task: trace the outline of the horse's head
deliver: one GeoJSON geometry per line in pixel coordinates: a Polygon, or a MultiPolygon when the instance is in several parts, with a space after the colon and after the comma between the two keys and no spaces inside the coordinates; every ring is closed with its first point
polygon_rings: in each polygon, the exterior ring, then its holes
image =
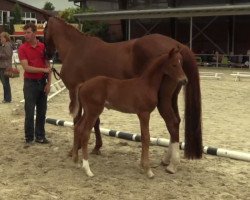
{"type": "Polygon", "coordinates": [[[52,59],[56,51],[56,48],[52,37],[52,33],[50,28],[49,25],[49,21],[47,21],[47,22],[44,29],[44,36],[45,50],[45,54],[46,58],[50,60],[51,59],[52,59]]]}
{"type": "Polygon", "coordinates": [[[182,67],[183,63],[182,56],[180,53],[180,51],[179,47],[177,48],[175,48],[171,49],[168,56],[167,65],[164,70],[164,73],[168,75],[170,77],[175,80],[179,83],[182,84],[186,84],[188,80],[184,72],[182,67]]]}

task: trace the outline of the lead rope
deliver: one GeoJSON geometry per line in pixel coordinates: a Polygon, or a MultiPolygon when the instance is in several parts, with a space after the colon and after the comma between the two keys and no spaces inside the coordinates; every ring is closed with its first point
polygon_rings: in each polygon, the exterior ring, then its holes
{"type": "Polygon", "coordinates": [[[52,58],[52,64],[51,69],[56,80],[60,80],[60,73],[56,70],[54,66],[56,55],[56,54],[55,52],[52,58]]]}

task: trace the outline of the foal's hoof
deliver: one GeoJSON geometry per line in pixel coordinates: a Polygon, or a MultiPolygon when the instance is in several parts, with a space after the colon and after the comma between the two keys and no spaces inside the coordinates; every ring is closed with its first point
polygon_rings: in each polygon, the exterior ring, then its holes
{"type": "Polygon", "coordinates": [[[86,172],[87,176],[89,177],[93,177],[94,175],[91,171],[87,171],[89,172],[86,172]]]}
{"type": "Polygon", "coordinates": [[[151,179],[154,178],[155,175],[154,174],[150,168],[148,171],[147,169],[146,175],[147,173],[147,177],[151,179]]]}
{"type": "Polygon", "coordinates": [[[100,155],[101,155],[101,151],[96,149],[93,149],[91,153],[91,154],[100,155]]]}
{"type": "Polygon", "coordinates": [[[153,179],[155,175],[154,174],[151,169],[152,168],[147,169],[143,168],[141,164],[140,163],[139,168],[141,174],[146,174],[148,178],[152,179],[152,177],[153,179]]]}

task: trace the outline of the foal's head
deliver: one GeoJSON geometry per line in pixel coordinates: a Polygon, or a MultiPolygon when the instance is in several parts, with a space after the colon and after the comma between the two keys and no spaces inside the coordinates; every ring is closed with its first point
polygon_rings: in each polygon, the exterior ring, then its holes
{"type": "Polygon", "coordinates": [[[48,24],[49,24],[49,22],[48,20],[44,29],[44,36],[45,52],[46,58],[50,60],[50,58],[51,60],[56,51],[55,45],[52,38],[52,33],[50,28],[48,24]]]}
{"type": "Polygon", "coordinates": [[[167,61],[167,65],[164,70],[164,73],[174,80],[182,84],[186,84],[188,80],[183,70],[182,65],[183,65],[182,56],[180,53],[180,52],[179,48],[173,48],[169,53],[167,61]]]}

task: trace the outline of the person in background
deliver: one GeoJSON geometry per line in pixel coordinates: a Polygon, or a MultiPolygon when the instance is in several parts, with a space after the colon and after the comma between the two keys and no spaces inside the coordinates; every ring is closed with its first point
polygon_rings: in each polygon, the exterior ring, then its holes
{"type": "Polygon", "coordinates": [[[26,144],[30,144],[34,142],[34,138],[37,143],[45,144],[50,143],[45,136],[45,123],[47,107],[47,96],[50,90],[51,80],[51,69],[49,63],[46,59],[44,54],[45,50],[45,45],[37,40],[36,35],[37,28],[35,24],[29,23],[23,27],[25,40],[26,42],[21,45],[18,50],[19,58],[21,64],[24,70],[24,86],[23,88],[25,104],[24,106],[25,112],[25,124],[24,124],[26,144]],[[34,121],[34,115],[36,115],[35,124],[34,121]]]}
{"type": "Polygon", "coordinates": [[[2,103],[10,103],[12,100],[11,89],[9,79],[10,78],[6,76],[5,77],[4,72],[7,68],[12,66],[12,56],[13,52],[10,40],[10,37],[8,33],[6,32],[2,32],[0,35],[1,40],[0,53],[0,77],[3,87],[4,99],[3,97],[2,103]]]}

